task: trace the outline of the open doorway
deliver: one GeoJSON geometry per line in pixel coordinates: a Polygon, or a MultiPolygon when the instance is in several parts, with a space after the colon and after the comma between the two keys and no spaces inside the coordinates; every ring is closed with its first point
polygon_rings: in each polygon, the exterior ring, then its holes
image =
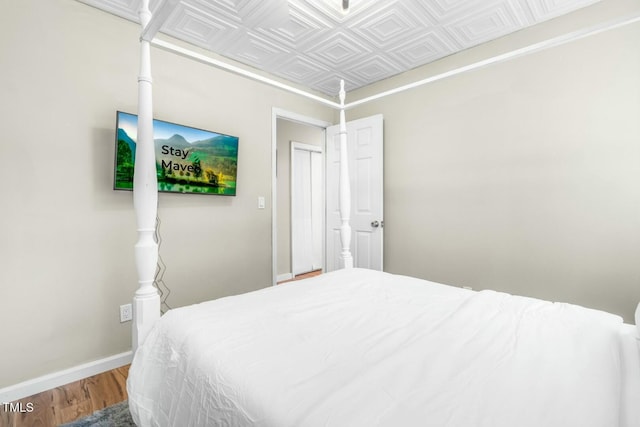
{"type": "Polygon", "coordinates": [[[325,130],[331,123],[303,116],[274,108],[273,117],[273,190],[273,284],[294,279],[296,275],[300,275],[324,270],[325,262],[324,232],[325,222],[324,175],[325,164],[324,153],[326,134],[325,130]],[[312,223],[321,224],[321,232],[312,239],[299,238],[294,241],[293,227],[299,231],[313,233],[313,227],[309,227],[312,223]],[[302,189],[300,181],[292,183],[292,172],[299,176],[302,170],[302,175],[315,180],[315,184],[309,183],[309,189],[314,188],[315,198],[309,191],[302,189]],[[296,163],[294,147],[299,147],[308,147],[309,170],[307,175],[304,150],[298,152],[298,171],[291,165],[296,163]],[[294,263],[301,260],[313,260],[308,268],[295,267],[294,263]],[[318,181],[317,172],[319,162],[322,173],[320,179],[320,199],[318,199],[318,181]],[[294,206],[292,202],[295,198],[294,192],[298,193],[298,204],[294,206]],[[320,246],[320,256],[308,256],[318,252],[318,242],[320,246]],[[305,244],[315,241],[316,247],[305,244]],[[322,208],[316,208],[319,202],[322,208]],[[322,217],[318,220],[318,211],[322,217]],[[301,196],[309,196],[314,198],[306,198],[301,196]]]}

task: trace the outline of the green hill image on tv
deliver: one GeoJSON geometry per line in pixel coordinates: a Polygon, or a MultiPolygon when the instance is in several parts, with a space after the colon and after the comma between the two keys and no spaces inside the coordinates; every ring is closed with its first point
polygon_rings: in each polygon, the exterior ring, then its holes
{"type": "MultiPolygon", "coordinates": [[[[153,119],[153,128],[158,186],[158,191],[167,192],[224,195],[236,196],[237,159],[238,151],[238,137],[180,125],[153,119]]],[[[137,115],[117,111],[116,152],[114,182],[114,190],[133,190],[137,129],[137,115]]]]}

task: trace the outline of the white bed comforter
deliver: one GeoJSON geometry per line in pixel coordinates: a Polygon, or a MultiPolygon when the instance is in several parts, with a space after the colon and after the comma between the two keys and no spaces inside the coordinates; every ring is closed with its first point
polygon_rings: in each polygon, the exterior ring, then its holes
{"type": "Polygon", "coordinates": [[[623,321],[617,316],[572,305],[548,302],[489,291],[475,292],[401,276],[353,268],[254,292],[173,310],[162,317],[137,352],[129,373],[128,388],[130,409],[138,426],[251,426],[298,427],[308,426],[541,427],[611,427],[620,425],[621,363],[619,332],[623,321]]]}

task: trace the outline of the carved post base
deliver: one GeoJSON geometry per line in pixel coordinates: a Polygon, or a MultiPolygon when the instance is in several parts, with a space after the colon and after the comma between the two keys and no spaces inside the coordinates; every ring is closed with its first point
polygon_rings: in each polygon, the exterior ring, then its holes
{"type": "MultiPolygon", "coordinates": [[[[147,229],[138,229],[139,239],[135,247],[135,251],[136,261],[139,279],[138,282],[139,286],[135,293],[133,300],[133,319],[134,323],[132,329],[132,347],[134,352],[143,342],[146,336],[155,322],[160,316],[160,295],[156,288],[153,286],[158,257],[158,247],[154,237],[155,229],[149,228],[147,229]]],[[[148,209],[156,206],[152,203],[142,207],[148,209]]],[[[144,211],[142,208],[137,211],[144,211]]]]}
{"type": "Polygon", "coordinates": [[[639,340],[640,338],[640,303],[639,303],[636,308],[635,315],[635,321],[637,332],[637,336],[639,340]]]}
{"type": "Polygon", "coordinates": [[[342,244],[342,249],[340,257],[343,263],[342,268],[353,268],[354,264],[352,254],[350,250],[351,234],[351,228],[346,219],[341,226],[340,232],[342,244]]]}
{"type": "Polygon", "coordinates": [[[343,263],[343,267],[344,269],[353,268],[354,265],[353,258],[350,252],[343,252],[342,251],[341,256],[343,263]]]}
{"type": "Polygon", "coordinates": [[[135,352],[139,345],[143,343],[151,328],[160,317],[160,296],[156,289],[152,287],[152,292],[145,294],[139,294],[137,291],[133,299],[133,316],[134,324],[132,330],[132,341],[133,351],[135,352]]]}

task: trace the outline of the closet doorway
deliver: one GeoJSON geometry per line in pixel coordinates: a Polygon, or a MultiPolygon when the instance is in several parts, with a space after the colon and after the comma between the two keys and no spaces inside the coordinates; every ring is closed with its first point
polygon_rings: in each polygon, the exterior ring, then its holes
{"type": "Polygon", "coordinates": [[[273,216],[273,284],[291,280],[296,276],[311,271],[325,271],[325,217],[324,174],[325,164],[324,153],[326,138],[325,128],[332,124],[282,110],[274,109],[273,116],[273,190],[273,216]]]}
{"type": "Polygon", "coordinates": [[[291,259],[292,273],[294,277],[299,275],[324,269],[323,255],[324,251],[324,196],[323,173],[324,165],[323,150],[321,146],[291,141],[290,159],[291,183],[290,197],[291,201],[291,259]]]}

